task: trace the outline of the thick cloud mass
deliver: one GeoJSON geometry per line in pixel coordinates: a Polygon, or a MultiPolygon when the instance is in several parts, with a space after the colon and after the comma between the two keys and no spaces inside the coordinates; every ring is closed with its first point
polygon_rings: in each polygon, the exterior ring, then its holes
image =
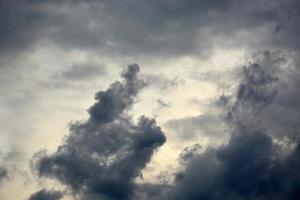
{"type": "MultiPolygon", "coordinates": [[[[300,156],[299,127],[300,115],[292,109],[299,108],[300,101],[297,95],[293,95],[299,86],[298,68],[293,65],[287,65],[287,59],[283,59],[284,54],[264,51],[257,60],[246,65],[239,74],[240,82],[236,88],[236,93],[231,96],[222,96],[217,104],[223,108],[225,113],[223,120],[231,130],[231,137],[228,143],[215,149],[210,147],[202,152],[202,147],[197,144],[184,150],[180,155],[180,163],[183,169],[177,172],[174,182],[161,184],[151,183],[136,184],[134,180],[149,161],[156,148],[165,142],[165,138],[159,127],[156,126],[154,120],[142,116],[135,126],[125,112],[133,104],[135,96],[145,83],[136,76],[139,69],[137,64],[130,65],[122,74],[124,82],[115,82],[105,91],[96,93],[97,102],[89,109],[90,118],[85,122],[76,122],[70,128],[70,134],[63,145],[58,148],[57,152],[51,155],[39,155],[35,162],[40,176],[55,178],[65,185],[69,186],[74,194],[80,194],[82,199],[137,199],[154,200],[158,199],[175,200],[219,200],[223,199],[228,200],[264,200],[268,199],[281,200],[289,199],[296,200],[300,198],[300,156]],[[280,124],[280,128],[276,128],[275,122],[280,124]],[[286,117],[291,113],[295,113],[292,117],[286,117]],[[280,111],[281,115],[273,116],[280,111]]],[[[211,129],[205,129],[209,135],[211,129]]]]}
{"type": "Polygon", "coordinates": [[[276,158],[276,147],[272,142],[271,137],[259,132],[255,133],[247,133],[243,132],[235,135],[231,138],[229,144],[217,150],[209,150],[191,159],[185,167],[183,173],[178,174],[175,187],[171,191],[168,199],[194,200],[195,199],[235,199],[276,199],[280,200],[287,199],[299,199],[299,185],[300,181],[299,172],[299,144],[291,155],[283,160],[276,158]]]}
{"type": "Polygon", "coordinates": [[[198,54],[210,50],[214,45],[216,38],[221,39],[225,38],[228,44],[247,45],[262,41],[264,45],[282,47],[290,49],[299,49],[299,41],[298,36],[300,31],[298,25],[300,17],[298,12],[299,2],[294,0],[281,1],[261,0],[252,1],[246,0],[242,1],[234,0],[204,0],[200,1],[190,0],[183,1],[179,0],[157,0],[147,1],[127,0],[121,1],[109,0],[97,1],[91,0],[85,1],[81,0],[73,1],[66,0],[58,1],[45,1],[25,0],[21,2],[14,0],[3,0],[0,4],[1,17],[0,22],[2,33],[0,37],[1,46],[0,50],[7,53],[27,49],[42,41],[49,41],[64,48],[92,49],[108,53],[158,55],[158,53],[171,56],[176,55],[198,54]],[[231,39],[232,35],[244,41],[237,43],[231,39]],[[256,36],[261,37],[261,40],[251,38],[256,36]]]}
{"type": "Polygon", "coordinates": [[[149,119],[143,116],[141,117],[136,125],[132,124],[130,117],[126,116],[126,111],[132,104],[137,93],[144,84],[138,77],[139,67],[135,64],[128,66],[126,70],[122,73],[123,82],[116,81],[105,91],[98,92],[96,95],[97,102],[89,109],[90,118],[85,122],[78,122],[71,125],[70,130],[70,134],[64,143],[58,148],[57,152],[51,155],[40,155],[35,162],[40,176],[54,178],[58,180],[63,184],[70,187],[73,193],[82,195],[82,199],[126,199],[130,198],[135,187],[134,180],[139,175],[150,159],[156,149],[165,142],[165,136],[153,119],[149,119]]]}
{"type": "MultiPolygon", "coordinates": [[[[170,190],[167,199],[193,200],[199,199],[216,200],[223,199],[234,200],[247,199],[251,200],[258,199],[270,199],[281,200],[288,199],[295,200],[300,198],[300,163],[299,150],[300,145],[299,140],[289,134],[290,131],[295,131],[293,126],[286,126],[286,124],[292,124],[295,120],[300,121],[300,118],[294,115],[292,120],[287,116],[294,110],[289,110],[285,103],[291,99],[296,97],[293,93],[294,84],[300,86],[297,78],[289,79],[288,85],[282,86],[276,83],[285,76],[284,72],[287,68],[283,68],[280,74],[275,75],[275,66],[279,62],[271,62],[268,52],[260,63],[252,63],[245,67],[243,71],[243,78],[237,89],[236,97],[229,97],[234,99],[232,103],[228,100],[224,101],[227,107],[227,122],[234,128],[229,143],[217,149],[209,149],[195,156],[194,151],[185,152],[185,157],[184,170],[177,175],[174,188],[170,190]],[[278,130],[274,129],[270,123],[274,116],[270,115],[280,106],[281,114],[277,120],[283,126],[281,135],[278,134],[278,130]],[[294,145],[278,143],[278,139],[283,137],[282,133],[294,145]],[[272,64],[273,69],[265,68],[271,66],[262,66],[261,63],[266,64],[272,64]],[[282,153],[288,150],[289,153],[282,153]]],[[[293,70],[288,67],[288,71],[293,70]]]]}

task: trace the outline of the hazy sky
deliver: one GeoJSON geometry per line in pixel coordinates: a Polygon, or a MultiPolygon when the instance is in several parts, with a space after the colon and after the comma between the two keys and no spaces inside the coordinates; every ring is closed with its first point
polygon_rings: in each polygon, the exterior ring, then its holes
{"type": "Polygon", "coordinates": [[[299,139],[300,117],[300,1],[293,0],[88,0],[0,0],[0,123],[0,199],[7,200],[219,200],[287,200],[298,200],[300,196],[300,143],[299,139]]]}

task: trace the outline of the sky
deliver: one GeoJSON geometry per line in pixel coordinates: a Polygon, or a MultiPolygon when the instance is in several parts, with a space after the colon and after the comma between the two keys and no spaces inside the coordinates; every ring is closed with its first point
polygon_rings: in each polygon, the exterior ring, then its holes
{"type": "Polygon", "coordinates": [[[0,199],[7,200],[265,200],[298,200],[300,196],[300,37],[300,1],[293,0],[67,0],[0,0],[0,199]]]}

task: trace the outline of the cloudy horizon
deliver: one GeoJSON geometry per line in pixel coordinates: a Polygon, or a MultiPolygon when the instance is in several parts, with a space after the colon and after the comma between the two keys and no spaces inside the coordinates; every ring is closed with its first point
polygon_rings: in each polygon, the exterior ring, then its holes
{"type": "Polygon", "coordinates": [[[300,2],[296,0],[128,0],[121,1],[110,0],[1,0],[0,8],[0,111],[0,199],[7,200],[178,200],[298,200],[300,196],[300,139],[299,135],[300,121],[300,38],[300,2]]]}

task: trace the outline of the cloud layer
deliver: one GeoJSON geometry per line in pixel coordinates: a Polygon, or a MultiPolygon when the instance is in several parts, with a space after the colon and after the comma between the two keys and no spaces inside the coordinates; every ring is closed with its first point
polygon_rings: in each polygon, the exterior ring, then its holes
{"type": "Polygon", "coordinates": [[[64,48],[75,48],[95,50],[105,53],[115,53],[123,55],[141,54],[146,55],[156,55],[160,54],[172,56],[177,55],[206,54],[216,45],[216,41],[223,41],[223,45],[228,47],[232,45],[237,46],[242,45],[251,46],[261,42],[268,47],[273,46],[295,49],[299,49],[298,29],[299,17],[297,10],[299,4],[296,0],[280,1],[273,1],[267,0],[261,1],[213,0],[196,1],[192,0],[184,1],[155,0],[151,1],[126,0],[121,2],[117,1],[70,1],[66,0],[60,1],[41,1],[27,0],[22,2],[5,0],[1,2],[1,10],[2,16],[0,24],[4,31],[0,38],[2,52],[11,52],[29,48],[42,41],[48,41],[64,48]],[[243,40],[243,43],[237,43],[231,38],[233,34],[236,39],[243,40]]]}

